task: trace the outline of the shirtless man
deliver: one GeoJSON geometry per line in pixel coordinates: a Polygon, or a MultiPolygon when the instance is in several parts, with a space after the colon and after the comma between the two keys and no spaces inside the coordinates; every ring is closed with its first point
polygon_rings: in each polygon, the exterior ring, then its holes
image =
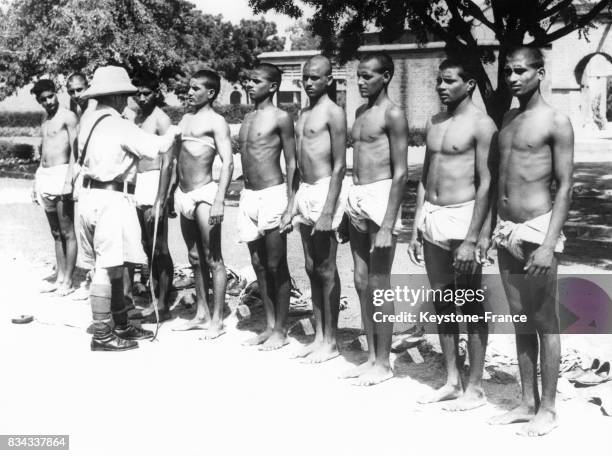
{"type": "Polygon", "coordinates": [[[246,116],[240,130],[239,136],[245,187],[241,194],[238,223],[240,239],[248,244],[252,265],[256,274],[266,314],[266,329],[260,334],[246,341],[245,345],[261,345],[260,350],[273,350],[281,348],[288,343],[286,322],[288,313],[290,292],[290,278],[287,261],[286,233],[291,230],[292,209],[294,203],[295,143],[293,122],[289,114],[273,106],[272,99],[281,84],[281,71],[274,65],[263,63],[256,67],[251,74],[247,87],[256,110],[246,116]],[[287,181],[285,185],[280,164],[281,149],[283,151],[286,165],[287,181]]]}
{"type": "Polygon", "coordinates": [[[81,98],[81,94],[89,87],[86,77],[83,73],[77,72],[70,75],[67,80],[66,85],[67,92],[70,97],[70,110],[76,115],[77,119],[80,119],[82,115],[88,107],[90,105],[95,104],[95,100],[81,98]]]}
{"type": "MultiPolygon", "coordinates": [[[[171,158],[163,154],[153,159],[142,158],[138,161],[136,187],[134,196],[141,228],[143,247],[151,263],[150,256],[153,248],[155,216],[155,201],[164,201],[166,196],[163,188],[159,185],[161,168],[171,166],[171,158]]],[[[168,227],[167,214],[160,211],[158,215],[157,236],[151,274],[151,288],[158,298],[159,302],[159,320],[163,321],[171,318],[170,311],[169,294],[174,271],[174,267],[168,246],[168,227]]],[[[138,91],[134,98],[139,107],[139,111],[135,118],[135,123],[146,131],[160,136],[166,133],[171,124],[170,118],[159,107],[163,101],[157,80],[151,75],[143,75],[134,81],[138,91]]],[[[156,321],[153,306],[143,311],[143,323],[152,323],[156,321]]],[[[165,170],[165,175],[170,171],[165,170]]]]}
{"type": "MultiPolygon", "coordinates": [[[[495,143],[496,127],[492,119],[474,105],[471,98],[477,82],[473,70],[461,61],[448,59],[441,63],[436,87],[439,98],[448,109],[433,116],[427,123],[426,150],[422,178],[418,188],[415,222],[408,251],[411,260],[417,264],[422,265],[421,251],[424,251],[424,261],[431,287],[438,290],[455,289],[480,289],[482,268],[476,261],[475,253],[480,231],[489,209],[489,189],[491,178],[488,159],[491,145],[495,143]],[[417,237],[417,232],[423,239],[422,243],[417,237]]],[[[447,377],[445,385],[419,399],[420,404],[456,399],[444,407],[448,410],[468,410],[484,405],[486,401],[482,385],[482,374],[489,327],[483,322],[467,324],[470,368],[467,384],[462,391],[458,350],[459,326],[455,323],[443,323],[438,325],[441,348],[445,358],[447,377]]],[[[484,315],[482,303],[474,301],[460,307],[463,314],[484,315]]],[[[455,303],[433,302],[436,314],[451,314],[456,312],[455,303]]]]}
{"type": "MultiPolygon", "coordinates": [[[[204,339],[215,339],[225,333],[223,322],[223,312],[227,279],[225,266],[221,252],[221,225],[224,214],[224,198],[232,177],[233,163],[229,127],[224,118],[213,110],[212,104],[220,92],[220,78],[217,73],[207,70],[201,70],[193,75],[189,82],[188,101],[195,113],[185,115],[179,124],[182,134],[182,144],[178,153],[178,173],[179,185],[175,194],[175,205],[180,214],[181,230],[188,249],[190,263],[194,268],[197,306],[194,318],[173,329],[178,330],[205,329],[204,339]],[[217,153],[222,161],[222,167],[218,185],[212,178],[213,162],[217,153]],[[208,306],[208,283],[209,269],[212,274],[213,300],[214,300],[212,318],[208,306]]],[[[169,169],[163,179],[165,186],[159,190],[165,195],[169,185],[170,176],[169,169]]]]}
{"type": "Polygon", "coordinates": [[[33,200],[44,208],[55,244],[57,278],[54,284],[43,284],[41,292],[55,292],[60,296],[66,296],[74,291],[72,277],[76,262],[77,252],[77,245],[74,227],[74,204],[72,200],[72,187],[74,155],[72,150],[75,143],[77,119],[75,115],[67,109],[60,107],[54,83],[48,79],[40,79],[34,86],[31,91],[46,112],[41,126],[42,136],[40,166],[37,170],[32,194],[33,200]]]}
{"type": "Polygon", "coordinates": [[[350,218],[350,244],[353,256],[355,287],[359,297],[363,323],[366,332],[369,356],[366,362],[343,374],[340,378],[356,378],[353,384],[366,386],[380,383],[394,376],[389,361],[393,324],[383,317],[374,319],[374,311],[386,316],[394,314],[394,302],[386,302],[376,309],[373,304],[373,289],[390,289],[390,276],[397,238],[401,224],[400,207],[407,176],[407,137],[408,129],[405,114],[388,97],[387,88],[394,72],[393,60],[386,53],[373,53],[362,58],[357,69],[358,85],[362,96],[368,99],[367,103],[358,108],[352,131],[354,142],[354,156],[353,185],[349,190],[347,212],[350,218]]]}
{"type": "Polygon", "coordinates": [[[558,253],[563,250],[564,239],[562,228],[567,216],[571,198],[573,163],[573,131],[569,119],[546,103],[540,92],[540,84],[545,75],[543,55],[539,49],[522,47],[510,52],[504,69],[505,81],[521,106],[506,113],[499,135],[500,171],[497,200],[497,224],[492,238],[498,249],[498,258],[501,277],[512,314],[525,314],[528,322],[515,325],[517,350],[522,389],[521,403],[516,408],[491,420],[491,424],[505,424],[526,422],[519,434],[533,436],[546,434],[557,426],[555,399],[560,360],[559,314],[557,288],[557,271],[558,253]],[[538,393],[537,364],[540,354],[542,394],[538,393]],[[551,196],[551,186],[554,181],[556,188],[554,202],[551,196]]]}
{"type": "Polygon", "coordinates": [[[346,166],[345,152],[346,144],[346,120],[344,111],[329,98],[327,91],[333,82],[331,62],[325,57],[316,55],[306,62],[303,72],[303,83],[310,102],[309,107],[303,110],[297,122],[297,156],[301,182],[295,197],[295,211],[294,222],[298,222],[305,256],[305,268],[310,280],[315,322],[315,337],[313,342],[296,353],[295,357],[303,357],[306,363],[320,363],[339,356],[336,339],[339,310],[340,280],[336,265],[337,240],[334,232],[341,222],[346,202],[346,192],[341,192],[346,166]]]}

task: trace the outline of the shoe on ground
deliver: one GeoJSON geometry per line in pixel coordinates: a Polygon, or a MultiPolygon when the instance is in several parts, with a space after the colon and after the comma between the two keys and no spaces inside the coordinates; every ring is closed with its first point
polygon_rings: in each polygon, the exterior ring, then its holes
{"type": "Polygon", "coordinates": [[[102,339],[92,338],[91,343],[91,351],[124,351],[138,348],[138,342],[131,340],[127,340],[117,336],[117,335],[111,333],[111,334],[106,337],[102,339]]]}
{"type": "Polygon", "coordinates": [[[115,327],[114,334],[123,339],[134,341],[135,340],[140,340],[153,338],[154,332],[128,324],[125,328],[121,328],[115,327]]]}

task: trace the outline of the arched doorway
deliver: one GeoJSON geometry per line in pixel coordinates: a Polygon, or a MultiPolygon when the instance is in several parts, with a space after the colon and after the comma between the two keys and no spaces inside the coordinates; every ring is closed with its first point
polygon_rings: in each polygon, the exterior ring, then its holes
{"type": "Polygon", "coordinates": [[[234,105],[241,104],[242,96],[242,94],[238,91],[233,91],[230,95],[230,104],[234,105]]]}
{"type": "Polygon", "coordinates": [[[583,117],[586,123],[595,124],[600,129],[605,129],[608,123],[612,123],[612,57],[604,53],[592,53],[582,58],[577,65],[574,72],[577,81],[581,87],[583,100],[581,104],[583,117]]]}

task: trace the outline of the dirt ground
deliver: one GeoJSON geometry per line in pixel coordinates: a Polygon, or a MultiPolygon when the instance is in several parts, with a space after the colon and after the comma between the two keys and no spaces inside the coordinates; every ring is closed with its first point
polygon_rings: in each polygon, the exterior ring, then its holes
{"type": "MultiPolygon", "coordinates": [[[[565,454],[602,450],[604,430],[609,432],[611,420],[587,400],[590,391],[577,391],[578,397],[560,396],[561,427],[539,440],[514,436],[520,424],[494,428],[486,424],[488,418],[516,404],[520,393],[513,366],[484,382],[489,404],[471,412],[451,413],[442,411],[440,405],[416,406],[417,396],[442,384],[444,376],[435,336],[427,337],[431,347],[423,350],[425,363],[416,365],[408,355],[393,357],[396,378],[372,388],[355,387],[336,378],[339,373],[365,358],[365,354],[351,344],[361,327],[356,295],[352,282],[352,261],[348,245],[339,246],[338,259],[343,294],[348,297],[349,307],[340,314],[341,357],[322,365],[309,366],[290,359],[288,354],[308,338],[296,335],[288,347],[270,354],[240,345],[261,323],[256,314],[248,325],[228,317],[228,334],[212,343],[199,340],[198,332],[178,333],[163,324],[157,341],[141,343],[141,349],[120,354],[90,353],[88,335],[84,332],[91,318],[88,302],[40,295],[34,289],[39,280],[50,272],[53,259],[52,242],[42,210],[28,202],[31,181],[0,179],[0,209],[3,216],[0,231],[0,343],[3,368],[0,384],[0,434],[70,434],[71,454],[200,454],[204,451],[226,454],[307,454],[359,454],[388,452],[394,454],[435,448],[441,451],[503,454],[544,451],[565,454]],[[20,314],[34,314],[36,321],[28,325],[12,325],[9,319],[20,314]]],[[[226,264],[238,269],[249,265],[247,246],[236,242],[235,207],[228,207],[223,232],[223,248],[226,264]]],[[[564,347],[575,348],[586,356],[612,360],[611,336],[563,336],[564,347]]],[[[299,288],[309,294],[298,233],[289,236],[289,268],[299,288]]],[[[188,263],[176,219],[170,223],[170,247],[176,264],[188,263]]],[[[417,276],[423,272],[409,262],[403,243],[399,243],[393,273],[417,276]]],[[[511,355],[514,349],[511,335],[494,335],[489,349],[511,355]]],[[[564,265],[561,272],[610,274],[602,269],[572,264],[564,265]]],[[[499,307],[506,305],[499,289],[493,288],[494,299],[499,307]]],[[[494,266],[486,273],[495,274],[494,266]]]]}

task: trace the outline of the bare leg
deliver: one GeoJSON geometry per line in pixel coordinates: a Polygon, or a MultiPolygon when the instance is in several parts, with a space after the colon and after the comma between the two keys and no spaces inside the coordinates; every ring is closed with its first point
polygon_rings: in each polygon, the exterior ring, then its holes
{"type": "Polygon", "coordinates": [[[204,334],[202,338],[209,339],[214,339],[225,333],[223,322],[223,310],[225,302],[225,295],[227,280],[227,275],[221,251],[221,225],[209,225],[209,218],[210,204],[200,203],[197,207],[195,213],[196,222],[200,235],[197,242],[201,244],[201,250],[203,253],[203,257],[201,261],[205,261],[212,273],[213,295],[213,312],[209,327],[204,334]]]}
{"type": "MultiPolygon", "coordinates": [[[[452,322],[444,322],[438,325],[439,338],[442,351],[444,357],[447,376],[445,384],[439,389],[426,394],[419,399],[418,403],[429,403],[456,399],[462,393],[458,354],[458,340],[459,328],[457,324],[452,322]]],[[[436,290],[454,289],[455,273],[453,267],[453,253],[424,240],[424,253],[426,269],[431,288],[436,290]]],[[[442,315],[455,313],[454,303],[440,302],[434,302],[435,314],[442,315]]]]}
{"type": "MultiPolygon", "coordinates": [[[[394,314],[394,302],[385,301],[382,305],[375,308],[372,301],[373,289],[390,289],[390,276],[395,250],[397,236],[393,236],[392,248],[384,249],[375,249],[370,255],[370,259],[365,318],[369,319],[372,323],[375,357],[374,365],[360,375],[353,384],[363,386],[370,386],[380,383],[393,377],[393,373],[389,361],[393,328],[393,323],[386,320],[378,321],[374,320],[374,312],[380,312],[385,316],[394,314]]],[[[379,227],[372,222],[368,222],[369,227],[370,245],[373,245],[379,227]]]]}
{"type": "MultiPolygon", "coordinates": [[[[540,364],[542,387],[542,397],[536,415],[520,429],[519,434],[529,436],[539,436],[549,433],[558,425],[555,403],[561,351],[560,342],[558,301],[557,290],[557,259],[555,258],[550,274],[546,276],[526,279],[528,286],[531,313],[538,333],[540,345],[540,364]]],[[[530,253],[538,246],[530,245],[525,250],[530,253]]]]}
{"type": "Polygon", "coordinates": [[[57,211],[45,211],[46,216],[51,230],[51,234],[54,240],[54,247],[56,259],[56,270],[57,274],[55,284],[55,288],[51,289],[51,287],[45,289],[44,291],[54,291],[61,287],[64,279],[65,261],[65,257],[62,239],[61,236],[61,231],[57,211]]]}
{"type": "MultiPolygon", "coordinates": [[[[153,261],[151,262],[150,254],[153,249],[154,225],[154,220],[151,216],[151,223],[145,223],[147,213],[153,214],[154,208],[149,207],[144,211],[139,211],[139,215],[143,236],[143,246],[151,264],[150,277],[150,284],[159,301],[159,309],[160,319],[163,320],[170,318],[169,304],[169,294],[173,276],[174,266],[169,252],[167,239],[168,229],[167,217],[166,214],[160,214],[159,222],[153,261]]],[[[142,314],[151,316],[147,318],[151,322],[154,312],[152,308],[142,314]]]]}
{"type": "Polygon", "coordinates": [[[181,229],[188,251],[189,261],[194,270],[196,297],[196,313],[194,317],[183,324],[172,329],[177,330],[205,329],[209,326],[210,320],[210,315],[207,303],[207,291],[204,280],[204,274],[208,274],[204,253],[200,249],[197,241],[200,235],[197,225],[193,220],[189,220],[182,215],[180,217],[181,229]]]}
{"type": "Polygon", "coordinates": [[[315,334],[314,341],[298,350],[291,356],[294,358],[302,358],[306,357],[317,350],[323,343],[323,329],[322,296],[321,286],[315,275],[315,269],[313,257],[314,253],[313,239],[311,235],[312,227],[304,224],[300,224],[300,231],[305,260],[305,269],[310,281],[311,287],[311,297],[313,305],[313,311],[315,323],[315,334]]]}
{"type": "Polygon", "coordinates": [[[74,214],[74,202],[68,199],[60,200],[57,204],[57,218],[59,223],[63,262],[63,269],[61,274],[63,279],[58,294],[61,296],[66,296],[74,291],[72,280],[73,274],[75,268],[77,255],[77,242],[73,224],[74,214]]]}
{"type": "MultiPolygon", "coordinates": [[[[321,363],[339,356],[336,338],[336,334],[338,322],[340,291],[340,280],[337,270],[336,261],[337,243],[334,233],[317,233],[313,238],[311,243],[314,268],[313,273],[312,288],[317,288],[319,304],[319,317],[320,321],[317,325],[317,329],[320,333],[320,343],[310,355],[306,358],[305,363],[321,363]]],[[[316,307],[313,297],[313,308],[316,307]]]]}
{"type": "MultiPolygon", "coordinates": [[[[484,367],[485,354],[488,338],[488,325],[483,319],[475,323],[467,323],[468,337],[468,353],[470,362],[467,383],[463,392],[460,397],[444,406],[443,409],[451,411],[461,411],[470,410],[482,406],[486,404],[486,398],[482,384],[482,375],[484,367]]],[[[475,291],[480,289],[482,281],[482,272],[480,268],[472,275],[462,275],[457,277],[457,287],[461,289],[470,289],[475,291]]],[[[463,315],[475,315],[484,318],[484,309],[482,303],[474,301],[469,303],[466,302],[461,309],[463,315]]]]}
{"type": "Polygon", "coordinates": [[[527,298],[527,289],[524,278],[524,263],[514,258],[501,247],[498,251],[498,259],[501,278],[512,314],[527,314],[528,322],[522,325],[515,325],[516,337],[517,355],[521,380],[521,388],[522,394],[521,403],[515,408],[499,416],[491,418],[490,424],[501,425],[529,421],[534,416],[539,404],[539,397],[537,383],[537,373],[536,366],[537,362],[538,342],[535,328],[526,306],[527,298]]]}
{"type": "Polygon", "coordinates": [[[269,297],[274,300],[275,321],[273,331],[269,338],[263,343],[260,349],[266,351],[278,349],[288,344],[287,335],[287,319],[289,307],[291,280],[289,273],[287,262],[287,257],[286,234],[281,234],[277,228],[266,232],[265,237],[264,236],[267,259],[265,266],[269,284],[273,283],[272,287],[268,286],[268,293],[272,288],[275,293],[269,297]]]}
{"type": "Polygon", "coordinates": [[[368,360],[364,363],[341,374],[339,378],[354,378],[359,376],[373,366],[376,358],[374,340],[373,321],[368,317],[367,310],[367,301],[372,297],[368,295],[368,279],[370,263],[370,238],[368,233],[363,233],[355,229],[356,228],[349,222],[350,244],[354,262],[354,281],[360,304],[362,323],[365,329],[368,346],[368,360]]]}
{"type": "Polygon", "coordinates": [[[274,293],[273,287],[274,283],[269,283],[266,271],[265,265],[267,261],[267,255],[265,239],[261,238],[248,243],[251,258],[251,262],[257,278],[260,293],[264,308],[266,319],[266,327],[264,331],[256,336],[245,341],[242,345],[259,345],[265,342],[272,334],[275,324],[275,314],[273,298],[271,297],[274,293]]]}

